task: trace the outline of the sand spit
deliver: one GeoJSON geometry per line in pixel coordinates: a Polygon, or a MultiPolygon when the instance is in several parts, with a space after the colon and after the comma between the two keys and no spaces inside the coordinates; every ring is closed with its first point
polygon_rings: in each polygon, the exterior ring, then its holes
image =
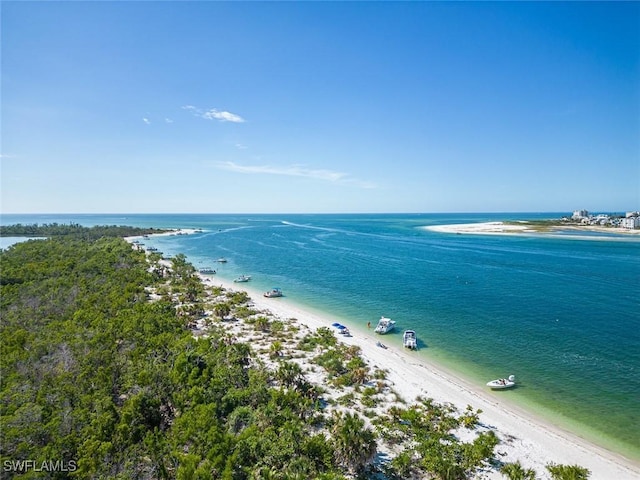
{"type": "Polygon", "coordinates": [[[560,235],[564,232],[581,232],[600,233],[618,235],[640,235],[640,229],[633,230],[629,229],[588,225],[554,225],[541,230],[526,222],[527,221],[517,222],[520,224],[507,223],[500,221],[495,221],[491,222],[486,222],[442,225],[424,226],[423,229],[440,233],[459,234],[494,235],[540,234],[541,235],[548,235],[555,234],[560,235]]]}
{"type": "Polygon", "coordinates": [[[489,222],[475,223],[428,226],[423,227],[424,229],[432,231],[444,233],[467,234],[495,234],[499,235],[519,233],[532,233],[536,232],[525,224],[521,225],[506,224],[500,221],[489,222]]]}

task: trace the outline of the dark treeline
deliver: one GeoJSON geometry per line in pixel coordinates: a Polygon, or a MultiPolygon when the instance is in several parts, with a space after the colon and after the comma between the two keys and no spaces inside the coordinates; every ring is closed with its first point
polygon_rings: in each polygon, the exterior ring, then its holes
{"type": "Polygon", "coordinates": [[[12,236],[17,237],[23,236],[32,237],[43,237],[72,236],[88,240],[106,237],[117,237],[136,236],[166,232],[167,230],[126,226],[106,225],[101,226],[85,227],[74,223],[64,224],[54,223],[41,225],[37,224],[17,224],[4,226],[0,226],[0,237],[8,237],[12,236]]]}

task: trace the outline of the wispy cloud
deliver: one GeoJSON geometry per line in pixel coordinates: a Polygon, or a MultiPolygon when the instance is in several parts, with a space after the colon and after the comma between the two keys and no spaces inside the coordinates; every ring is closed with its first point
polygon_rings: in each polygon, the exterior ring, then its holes
{"type": "Polygon", "coordinates": [[[207,110],[203,110],[199,108],[192,105],[188,105],[181,107],[184,109],[192,112],[196,116],[206,119],[211,120],[217,120],[221,122],[244,123],[245,119],[238,115],[227,111],[222,111],[214,108],[207,110]]]}
{"type": "Polygon", "coordinates": [[[236,143],[235,146],[237,149],[244,150],[248,148],[248,147],[240,143],[236,143]]]}
{"type": "Polygon", "coordinates": [[[202,117],[208,119],[216,119],[225,122],[242,123],[246,121],[238,115],[225,111],[219,111],[215,109],[211,109],[203,114],[202,117]]]}
{"type": "Polygon", "coordinates": [[[144,117],[142,120],[145,124],[150,125],[151,123],[151,122],[148,118],[144,117]]]}
{"type": "Polygon", "coordinates": [[[270,165],[242,165],[229,161],[225,162],[219,162],[215,165],[221,169],[246,174],[264,174],[285,176],[304,177],[340,184],[348,184],[357,186],[361,188],[376,188],[376,185],[371,182],[355,179],[351,177],[346,173],[323,169],[311,169],[297,164],[286,166],[278,167],[270,165]]]}
{"type": "Polygon", "coordinates": [[[173,124],[173,120],[169,118],[165,118],[165,123],[171,124],[172,122],[173,124]]]}

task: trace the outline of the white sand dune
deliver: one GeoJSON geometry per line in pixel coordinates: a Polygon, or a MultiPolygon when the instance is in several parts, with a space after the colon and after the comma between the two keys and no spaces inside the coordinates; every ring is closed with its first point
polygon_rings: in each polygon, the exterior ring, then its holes
{"type": "Polygon", "coordinates": [[[494,222],[488,222],[476,223],[427,226],[423,227],[424,229],[443,233],[472,234],[508,234],[528,232],[532,232],[534,231],[525,225],[518,225],[506,224],[503,222],[498,221],[494,222]]]}
{"type": "MultiPolygon", "coordinates": [[[[629,236],[640,235],[640,229],[627,229],[604,226],[584,225],[556,225],[549,227],[548,231],[534,229],[524,221],[519,225],[497,221],[487,222],[455,224],[424,226],[423,229],[436,232],[455,234],[498,235],[514,235],[526,233],[533,233],[543,235],[550,235],[568,231],[579,232],[602,233],[629,236]]],[[[596,237],[588,237],[586,238],[596,239],[596,237]]],[[[576,236],[572,238],[581,238],[576,236]]]]}

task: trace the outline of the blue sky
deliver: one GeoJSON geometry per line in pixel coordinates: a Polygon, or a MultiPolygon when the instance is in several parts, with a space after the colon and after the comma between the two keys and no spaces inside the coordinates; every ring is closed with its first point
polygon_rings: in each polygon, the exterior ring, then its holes
{"type": "Polygon", "coordinates": [[[214,213],[570,211],[581,208],[597,211],[640,210],[640,3],[403,2],[1,2],[2,85],[1,208],[4,213],[89,212],[210,212],[214,213]]]}

